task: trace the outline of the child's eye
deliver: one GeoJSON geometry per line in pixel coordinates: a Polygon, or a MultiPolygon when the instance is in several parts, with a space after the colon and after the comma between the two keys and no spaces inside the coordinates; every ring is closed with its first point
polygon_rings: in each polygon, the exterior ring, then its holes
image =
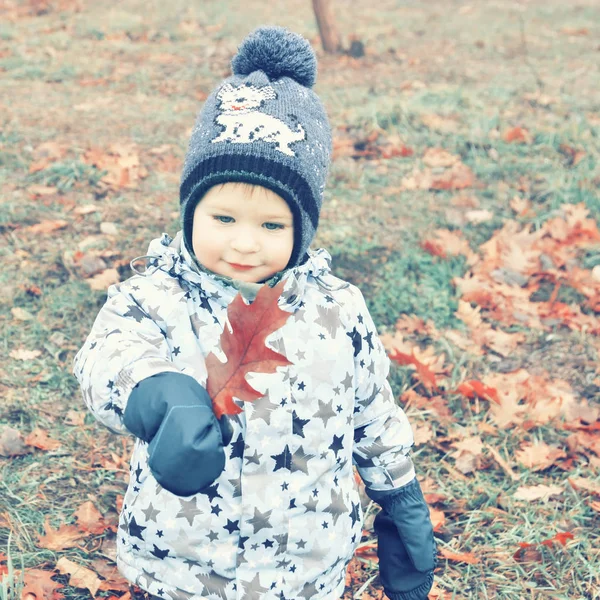
{"type": "Polygon", "coordinates": [[[230,223],[235,222],[233,218],[229,216],[220,215],[216,215],[215,214],[214,219],[222,223],[230,223]]]}
{"type": "Polygon", "coordinates": [[[268,222],[263,224],[264,227],[268,230],[274,231],[277,230],[284,229],[284,225],[277,223],[268,222]]]}

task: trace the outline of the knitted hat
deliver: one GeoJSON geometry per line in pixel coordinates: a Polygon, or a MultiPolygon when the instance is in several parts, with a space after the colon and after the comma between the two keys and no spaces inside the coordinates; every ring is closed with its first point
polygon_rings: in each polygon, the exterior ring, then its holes
{"type": "Polygon", "coordinates": [[[196,120],[185,161],[180,184],[180,198],[184,237],[187,248],[191,253],[194,209],[211,186],[227,182],[245,182],[269,188],[287,201],[294,218],[294,246],[288,267],[301,264],[316,232],[331,152],[331,131],[323,105],[311,88],[316,78],[316,56],[306,39],[281,27],[260,27],[242,42],[232,62],[233,75],[222,82],[207,99],[196,120]]]}

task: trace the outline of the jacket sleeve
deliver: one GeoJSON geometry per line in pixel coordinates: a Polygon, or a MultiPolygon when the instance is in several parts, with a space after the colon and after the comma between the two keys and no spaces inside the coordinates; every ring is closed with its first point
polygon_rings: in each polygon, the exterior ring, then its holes
{"type": "Polygon", "coordinates": [[[152,279],[141,276],[135,276],[124,282],[109,287],[107,301],[98,314],[88,338],[74,359],[74,373],[80,384],[84,401],[96,418],[103,424],[118,434],[127,432],[123,422],[123,414],[131,391],[141,380],[162,372],[181,372],[173,365],[167,340],[169,331],[152,306],[159,306],[161,292],[152,279]]]}
{"type": "Polygon", "coordinates": [[[361,477],[370,490],[386,491],[401,487],[411,482],[416,477],[412,461],[408,453],[414,442],[412,429],[404,412],[396,403],[387,378],[389,371],[389,359],[377,333],[361,292],[355,288],[357,311],[350,335],[354,347],[355,373],[354,446],[353,458],[361,477]]]}

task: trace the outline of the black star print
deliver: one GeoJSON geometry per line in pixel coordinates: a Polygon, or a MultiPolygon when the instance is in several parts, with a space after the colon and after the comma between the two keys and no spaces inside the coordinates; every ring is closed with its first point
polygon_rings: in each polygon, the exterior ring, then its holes
{"type": "Polygon", "coordinates": [[[326,338],[326,337],[323,333],[319,333],[319,337],[321,340],[325,340],[326,338]]]}
{"type": "MultiPolygon", "coordinates": [[[[239,541],[239,547],[243,548],[246,542],[247,540],[248,542],[249,538],[248,536],[240,536],[239,541]]],[[[238,521],[234,522],[237,523],[238,523],[238,521]]]]}
{"type": "Polygon", "coordinates": [[[157,530],[157,537],[162,538],[164,534],[162,530],[157,530]]]}
{"type": "Polygon", "coordinates": [[[354,440],[355,444],[359,442],[363,439],[367,437],[366,431],[366,427],[361,427],[354,430],[354,440]]]}
{"type": "Polygon", "coordinates": [[[158,595],[162,596],[164,593],[164,592],[163,588],[159,588],[157,592],[158,595]]]}
{"type": "Polygon", "coordinates": [[[281,406],[285,406],[287,402],[287,399],[285,398],[283,398],[280,403],[281,406]]]}
{"type": "Polygon", "coordinates": [[[325,584],[321,583],[319,587],[320,589],[321,590],[325,588],[325,584]]]}
{"type": "Polygon", "coordinates": [[[289,570],[290,570],[290,572],[294,573],[296,569],[296,566],[294,565],[292,565],[289,570]]]}
{"type": "Polygon", "coordinates": [[[313,497],[317,497],[319,492],[317,491],[319,490],[315,489],[312,491],[313,497]]]}
{"type": "Polygon", "coordinates": [[[356,534],[354,534],[351,539],[351,543],[355,543],[356,539],[356,534]]]}
{"type": "Polygon", "coordinates": [[[239,520],[231,521],[233,520],[227,519],[227,524],[223,527],[231,534],[238,529],[239,532],[239,520]]]}
{"type": "Polygon", "coordinates": [[[94,342],[90,344],[90,349],[94,349],[96,347],[97,343],[98,342],[94,342]]]}
{"type": "Polygon", "coordinates": [[[352,343],[354,350],[354,357],[358,356],[362,348],[362,339],[360,334],[354,326],[352,331],[345,334],[350,337],[352,341],[352,343]]]}
{"type": "Polygon", "coordinates": [[[242,458],[244,450],[245,443],[242,434],[239,434],[237,440],[231,445],[232,447],[230,455],[231,459],[238,457],[242,458]]]}
{"type": "Polygon", "coordinates": [[[367,336],[363,337],[364,340],[367,341],[369,348],[369,352],[370,354],[371,350],[374,350],[374,347],[372,342],[372,338],[373,332],[368,331],[367,336]]]}
{"type": "Polygon", "coordinates": [[[349,516],[352,520],[352,526],[356,525],[355,524],[359,519],[360,518],[359,513],[359,504],[357,503],[352,502],[352,510],[349,516]]]}
{"type": "Polygon", "coordinates": [[[344,436],[343,435],[339,437],[335,435],[332,443],[329,447],[329,449],[333,450],[337,459],[338,453],[339,451],[343,449],[343,440],[344,436]]]}
{"type": "Polygon", "coordinates": [[[134,543],[132,546],[133,549],[137,551],[139,551],[139,546],[136,546],[138,545],[134,543]]]}
{"type": "Polygon", "coordinates": [[[357,316],[358,322],[362,324],[363,322],[363,316],[360,314],[357,316]]]}
{"type": "Polygon", "coordinates": [[[297,499],[293,498],[290,500],[289,509],[296,508],[296,500],[297,499]]]}
{"type": "Polygon", "coordinates": [[[139,492],[140,488],[137,486],[133,486],[133,490],[136,492],[139,492]]]}
{"type": "Polygon", "coordinates": [[[324,529],[328,528],[328,524],[327,522],[323,522],[322,524],[322,528],[324,529]]]}
{"type": "Polygon", "coordinates": [[[179,355],[181,351],[179,346],[175,347],[174,346],[173,353],[176,357],[177,356],[179,355]]]}
{"type": "Polygon", "coordinates": [[[340,405],[339,404],[336,408],[337,412],[339,413],[343,411],[343,407],[340,405]]]}
{"type": "Polygon", "coordinates": [[[336,487],[340,484],[338,482],[338,478],[336,475],[334,478],[334,483],[336,487]]]}
{"type": "Polygon", "coordinates": [[[361,359],[360,363],[359,363],[362,369],[363,367],[364,369],[365,363],[365,361],[361,359]]]}
{"type": "Polygon", "coordinates": [[[218,517],[219,513],[223,510],[218,506],[220,505],[216,505],[211,507],[211,512],[212,514],[216,514],[218,517]]]}
{"type": "Polygon", "coordinates": [[[281,484],[282,491],[288,490],[289,487],[289,483],[287,482],[283,482],[285,483],[281,484]]]}
{"type": "Polygon", "coordinates": [[[200,492],[208,496],[209,497],[209,501],[211,502],[216,498],[222,498],[222,497],[218,492],[218,483],[217,485],[216,483],[206,488],[200,492]]]}
{"type": "Polygon", "coordinates": [[[139,477],[143,471],[143,470],[138,462],[138,465],[136,471],[135,469],[136,481],[137,483],[141,483],[139,477]]]}
{"type": "Polygon", "coordinates": [[[303,429],[306,424],[309,423],[309,420],[300,419],[294,410],[292,414],[293,420],[293,434],[297,435],[303,438],[305,438],[303,429]]]}
{"type": "Polygon", "coordinates": [[[328,303],[333,303],[334,301],[333,297],[329,296],[331,295],[326,295],[325,298],[328,303]]]}
{"type": "Polygon", "coordinates": [[[112,390],[114,387],[114,382],[111,380],[109,380],[107,386],[108,388],[112,390]]]}
{"type": "Polygon", "coordinates": [[[138,538],[144,540],[142,533],[147,527],[138,525],[135,520],[135,517],[133,517],[129,523],[129,528],[128,530],[130,535],[138,538]]]}
{"type": "Polygon", "coordinates": [[[267,539],[261,544],[266,548],[264,549],[273,547],[274,542],[271,540],[267,539]]]}
{"type": "Polygon", "coordinates": [[[284,468],[289,470],[291,465],[291,460],[292,456],[289,449],[289,445],[286,445],[282,453],[277,455],[270,455],[275,461],[275,466],[274,471],[284,468]]]}
{"type": "Polygon", "coordinates": [[[169,549],[162,550],[158,548],[154,543],[153,545],[153,549],[150,553],[163,561],[169,554],[169,549]]]}
{"type": "Polygon", "coordinates": [[[302,382],[298,384],[298,387],[300,391],[304,391],[304,390],[306,386],[304,382],[302,382]]]}

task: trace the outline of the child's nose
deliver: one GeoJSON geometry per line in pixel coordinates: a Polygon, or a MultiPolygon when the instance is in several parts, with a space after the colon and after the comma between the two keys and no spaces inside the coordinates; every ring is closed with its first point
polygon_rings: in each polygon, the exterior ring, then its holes
{"type": "Polygon", "coordinates": [[[237,231],[231,243],[232,248],[238,252],[243,253],[249,253],[256,252],[261,248],[256,234],[249,228],[242,228],[237,231]]]}

